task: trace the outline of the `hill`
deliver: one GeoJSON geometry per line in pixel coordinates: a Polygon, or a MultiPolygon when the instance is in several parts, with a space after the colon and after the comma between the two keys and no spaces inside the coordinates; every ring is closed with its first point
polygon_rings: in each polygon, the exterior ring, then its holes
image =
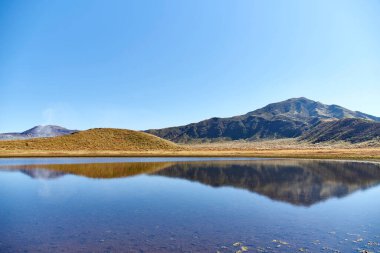
{"type": "Polygon", "coordinates": [[[67,135],[78,131],[74,130],[70,130],[59,126],[50,125],[47,125],[45,126],[36,126],[30,129],[20,133],[6,133],[0,134],[0,140],[18,140],[35,138],[52,137],[67,135]]]}
{"type": "Polygon", "coordinates": [[[360,119],[354,119],[346,119],[323,122],[321,122],[314,127],[303,135],[300,139],[316,143],[330,141],[344,141],[354,143],[362,142],[379,139],[380,141],[380,122],[377,122],[360,119]]]}
{"type": "Polygon", "coordinates": [[[149,134],[130,130],[99,128],[73,133],[69,135],[62,136],[51,138],[40,138],[25,140],[3,141],[0,142],[0,150],[18,150],[29,151],[27,150],[70,151],[86,150],[95,151],[139,151],[162,150],[179,150],[180,148],[175,144],[171,142],[149,134]]]}
{"type": "Polygon", "coordinates": [[[260,109],[238,116],[226,118],[213,118],[196,123],[183,126],[148,130],[145,132],[176,142],[187,142],[195,140],[215,139],[228,140],[234,140],[245,139],[252,140],[261,139],[292,138],[299,137],[308,131],[314,126],[319,123],[328,120],[336,120],[350,118],[355,118],[373,121],[380,121],[380,118],[360,112],[352,111],[337,105],[327,105],[302,97],[300,98],[293,98],[277,103],[270,104],[260,109]]]}

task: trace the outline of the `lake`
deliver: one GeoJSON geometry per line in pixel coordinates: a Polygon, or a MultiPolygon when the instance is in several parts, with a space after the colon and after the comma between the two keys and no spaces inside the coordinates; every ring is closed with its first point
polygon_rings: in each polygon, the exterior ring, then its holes
{"type": "Polygon", "coordinates": [[[380,164],[360,162],[312,160],[269,159],[174,158],[58,158],[40,159],[0,159],[0,252],[222,252],[380,252],[380,164]]]}

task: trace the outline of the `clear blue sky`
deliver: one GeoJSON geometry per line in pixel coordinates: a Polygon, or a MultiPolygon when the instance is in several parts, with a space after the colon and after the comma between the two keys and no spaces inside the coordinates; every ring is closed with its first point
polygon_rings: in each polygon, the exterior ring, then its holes
{"type": "Polygon", "coordinates": [[[41,124],[56,124],[75,129],[85,129],[95,127],[113,127],[135,129],[161,128],[189,123],[216,116],[223,117],[246,113],[272,102],[303,96],[329,104],[338,104],[348,108],[380,116],[380,0],[321,0],[315,1],[245,0],[174,0],[166,1],[88,0],[34,1],[2,0],[0,6],[0,132],[19,131],[41,124]]]}

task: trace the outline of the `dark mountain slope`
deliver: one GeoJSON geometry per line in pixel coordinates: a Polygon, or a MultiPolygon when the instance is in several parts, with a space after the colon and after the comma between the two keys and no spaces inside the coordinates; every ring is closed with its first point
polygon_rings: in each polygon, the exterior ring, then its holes
{"type": "Polygon", "coordinates": [[[379,118],[359,112],[352,111],[336,105],[327,105],[304,98],[294,98],[277,103],[270,104],[262,108],[243,115],[227,118],[213,118],[196,123],[183,126],[160,129],[147,130],[147,132],[163,138],[177,142],[185,142],[197,139],[225,139],[230,140],[249,139],[295,138],[300,136],[306,132],[313,126],[318,123],[325,120],[332,120],[348,118],[357,118],[375,121],[380,121],[379,118]]]}
{"type": "Polygon", "coordinates": [[[349,118],[351,119],[346,119],[323,122],[320,123],[304,134],[300,139],[305,140],[315,143],[329,141],[345,141],[355,143],[378,139],[380,140],[380,122],[376,122],[367,120],[349,118]]]}

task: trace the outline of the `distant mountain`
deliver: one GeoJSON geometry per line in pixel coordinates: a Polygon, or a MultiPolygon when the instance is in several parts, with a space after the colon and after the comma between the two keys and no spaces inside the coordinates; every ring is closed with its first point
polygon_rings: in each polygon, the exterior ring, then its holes
{"type": "Polygon", "coordinates": [[[293,138],[301,136],[315,126],[324,121],[338,120],[342,119],[353,118],[380,122],[380,118],[360,112],[352,111],[337,105],[326,105],[303,97],[290,99],[281,102],[270,104],[260,109],[238,116],[226,118],[213,118],[196,123],[183,126],[160,129],[154,129],[145,131],[163,138],[177,142],[186,142],[194,140],[211,139],[231,140],[246,139],[263,139],[286,138],[293,138]]]}
{"type": "Polygon", "coordinates": [[[355,119],[351,118],[349,119],[345,119],[323,122],[321,122],[314,127],[303,135],[300,139],[316,143],[328,141],[345,141],[355,143],[373,140],[377,139],[380,140],[380,122],[377,122],[360,119],[355,119]]]}
{"type": "Polygon", "coordinates": [[[37,126],[23,132],[19,133],[8,133],[0,134],[0,140],[18,140],[36,138],[49,137],[53,137],[71,134],[72,133],[77,132],[77,130],[71,130],[58,126],[50,125],[47,125],[43,126],[37,126]]]}

